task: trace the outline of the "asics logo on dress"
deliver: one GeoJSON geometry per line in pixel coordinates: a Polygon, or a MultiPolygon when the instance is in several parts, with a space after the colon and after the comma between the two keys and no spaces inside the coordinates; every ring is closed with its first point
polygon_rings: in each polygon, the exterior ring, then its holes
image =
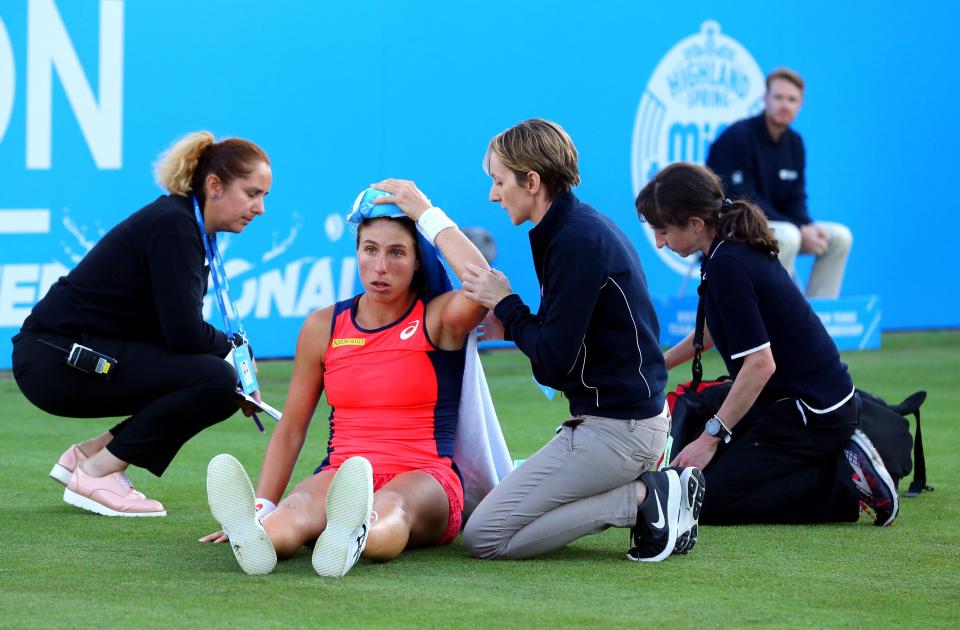
{"type": "Polygon", "coordinates": [[[413,336],[417,330],[419,326],[420,320],[415,320],[400,332],[400,336],[401,340],[407,340],[413,336]]]}
{"type": "Polygon", "coordinates": [[[661,529],[665,526],[665,521],[664,514],[662,508],[662,504],[659,498],[658,491],[654,489],[654,497],[657,505],[658,511],[658,520],[650,524],[652,527],[657,529],[661,529]]]}

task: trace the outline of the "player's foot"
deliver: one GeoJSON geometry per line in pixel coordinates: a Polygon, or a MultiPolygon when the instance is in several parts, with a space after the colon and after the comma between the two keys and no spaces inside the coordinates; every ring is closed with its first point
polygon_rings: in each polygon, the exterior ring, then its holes
{"type": "Polygon", "coordinates": [[[319,575],[327,577],[343,577],[359,559],[366,544],[372,517],[373,493],[372,468],[368,460],[362,457],[351,457],[339,467],[329,487],[326,500],[327,510],[327,527],[318,538],[313,552],[312,563],[315,570],[319,575]]]}
{"type": "Polygon", "coordinates": [[[267,574],[273,570],[277,562],[276,552],[257,515],[255,494],[248,476],[239,461],[229,454],[221,454],[214,457],[208,465],[207,478],[208,501],[212,513],[229,539],[229,543],[237,561],[244,572],[252,575],[267,574]]]}

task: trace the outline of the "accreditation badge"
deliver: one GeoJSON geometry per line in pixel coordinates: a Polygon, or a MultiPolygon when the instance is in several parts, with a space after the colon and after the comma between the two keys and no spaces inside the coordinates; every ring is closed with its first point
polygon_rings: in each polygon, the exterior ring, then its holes
{"type": "Polygon", "coordinates": [[[260,388],[259,387],[251,357],[248,343],[244,342],[233,349],[232,353],[235,367],[242,391],[247,395],[251,395],[260,388]]]}

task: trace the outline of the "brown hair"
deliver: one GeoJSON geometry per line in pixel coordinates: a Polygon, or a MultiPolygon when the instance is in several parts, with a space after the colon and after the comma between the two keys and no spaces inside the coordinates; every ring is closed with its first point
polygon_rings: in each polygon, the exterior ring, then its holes
{"type": "Polygon", "coordinates": [[[772,81],[779,79],[786,80],[793,84],[802,92],[804,91],[805,87],[804,81],[800,75],[791,69],[784,67],[780,67],[770,72],[766,78],[766,88],[769,92],[772,81]]]}
{"type": "Polygon", "coordinates": [[[485,169],[489,174],[489,157],[491,152],[496,154],[503,164],[513,171],[517,181],[521,185],[525,183],[528,172],[533,171],[539,174],[542,184],[551,198],[558,193],[566,192],[580,183],[577,151],[570,137],[561,126],[556,123],[542,119],[529,119],[502,132],[491,140],[484,163],[485,169]]]}
{"type": "Polygon", "coordinates": [[[744,243],[775,256],[779,253],[779,247],[767,222],[766,216],[758,206],[745,199],[727,200],[723,193],[721,179],[708,168],[690,163],[674,163],[663,169],[645,186],[636,199],[636,206],[640,220],[648,223],[655,228],[664,228],[667,224],[685,227],[691,217],[700,217],[706,225],[715,227],[720,238],[731,241],[744,243]]]}
{"type": "Polygon", "coordinates": [[[218,143],[211,133],[205,131],[191,132],[178,140],[159,157],[154,167],[157,182],[171,194],[185,196],[193,191],[202,203],[205,192],[204,183],[209,174],[217,175],[225,186],[235,179],[250,174],[258,162],[270,163],[266,153],[254,143],[240,138],[226,138],[218,143]]]}
{"type": "Polygon", "coordinates": [[[423,262],[416,225],[414,221],[407,217],[391,217],[384,216],[375,218],[363,219],[357,226],[356,247],[359,251],[361,240],[361,234],[364,228],[374,222],[384,220],[394,222],[402,227],[413,240],[414,248],[416,259],[420,263],[414,273],[411,283],[411,288],[418,293],[424,292],[427,288],[427,283],[425,274],[423,270],[423,262]]]}

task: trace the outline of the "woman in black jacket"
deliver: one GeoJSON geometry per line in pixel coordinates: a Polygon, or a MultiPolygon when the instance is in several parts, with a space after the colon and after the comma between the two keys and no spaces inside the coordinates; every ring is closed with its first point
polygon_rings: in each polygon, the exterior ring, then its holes
{"type": "Polygon", "coordinates": [[[232,138],[217,142],[209,132],[195,132],[178,141],[157,161],[157,180],[168,192],[111,229],[66,276],[62,277],[36,305],[13,340],[13,372],[19,388],[34,405],[51,414],[79,418],[128,417],[108,431],[68,448],[51,471],[51,477],[66,486],[63,500],[78,507],[108,516],[165,516],[164,506],[135,490],[124,472],[131,463],[160,476],[185,442],[201,430],[231,416],[237,409],[237,373],[224,358],[234,345],[225,333],[202,321],[202,306],[209,270],[201,233],[212,240],[217,232],[239,233],[264,210],[264,196],[268,193],[272,178],[268,156],[250,141],[232,138]],[[102,359],[83,350],[75,367],[65,359],[76,353],[75,343],[107,357],[102,359]]]}

